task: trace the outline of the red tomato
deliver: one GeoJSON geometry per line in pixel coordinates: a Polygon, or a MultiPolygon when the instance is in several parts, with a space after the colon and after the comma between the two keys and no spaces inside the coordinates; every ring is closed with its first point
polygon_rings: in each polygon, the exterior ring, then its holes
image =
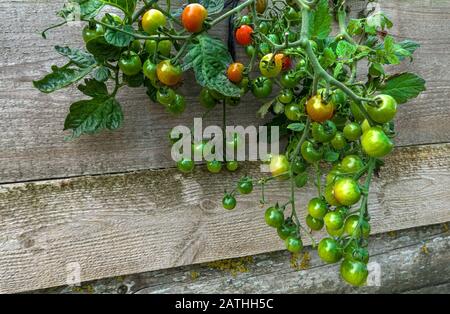
{"type": "Polygon", "coordinates": [[[184,28],[188,31],[192,33],[197,33],[203,30],[203,24],[208,15],[207,9],[201,5],[197,3],[192,3],[187,6],[183,11],[181,18],[184,28]]]}
{"type": "Polygon", "coordinates": [[[251,44],[252,42],[252,40],[253,28],[247,25],[241,25],[236,31],[235,35],[237,43],[241,44],[239,45],[247,46],[251,44]]]}

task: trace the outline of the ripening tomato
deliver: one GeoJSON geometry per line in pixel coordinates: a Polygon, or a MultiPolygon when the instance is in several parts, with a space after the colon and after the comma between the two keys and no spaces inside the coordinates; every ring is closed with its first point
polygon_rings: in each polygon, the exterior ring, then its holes
{"type": "Polygon", "coordinates": [[[253,28],[247,25],[242,25],[237,29],[235,34],[236,42],[241,45],[246,46],[250,45],[252,42],[252,40],[253,28]]]}
{"type": "Polygon", "coordinates": [[[255,6],[256,4],[256,9],[257,13],[262,14],[264,13],[266,9],[268,4],[268,0],[256,0],[255,6]]]}
{"type": "Polygon", "coordinates": [[[269,168],[272,175],[272,176],[283,179],[287,177],[288,176],[287,172],[289,171],[290,167],[289,161],[285,155],[276,155],[271,157],[271,159],[269,168]]]}
{"type": "Polygon", "coordinates": [[[283,63],[283,57],[285,57],[281,54],[277,54],[275,55],[271,53],[266,55],[261,59],[261,60],[259,64],[259,68],[262,75],[268,78],[272,78],[278,76],[282,69],[283,63]]]}
{"type": "Polygon", "coordinates": [[[357,261],[345,259],[342,263],[340,269],[340,273],[343,279],[350,284],[354,286],[361,286],[365,284],[368,276],[368,272],[367,267],[364,263],[357,261]]]}
{"type": "Polygon", "coordinates": [[[339,203],[343,205],[349,206],[357,203],[360,199],[361,195],[361,191],[357,182],[353,179],[348,177],[344,177],[337,180],[335,183],[333,188],[334,196],[339,203]]]}
{"type": "Polygon", "coordinates": [[[195,3],[191,3],[185,7],[182,13],[181,17],[182,23],[184,27],[188,32],[195,33],[202,32],[204,20],[208,17],[208,13],[206,9],[201,4],[195,3]]]}
{"type": "Polygon", "coordinates": [[[310,98],[307,102],[306,108],[309,117],[314,121],[319,122],[323,122],[332,118],[334,114],[335,108],[334,104],[330,101],[327,105],[319,94],[310,98]]]}
{"type": "Polygon", "coordinates": [[[228,68],[227,72],[227,76],[230,81],[237,84],[241,82],[243,78],[243,72],[245,68],[243,64],[238,62],[234,63],[232,63],[228,68]]]}
{"type": "Polygon", "coordinates": [[[394,145],[390,138],[386,135],[382,129],[378,127],[373,127],[368,130],[362,135],[361,140],[362,147],[365,153],[370,156],[380,158],[385,156],[389,154],[393,149],[394,145]]]}
{"type": "Polygon", "coordinates": [[[182,75],[182,71],[180,67],[181,66],[176,66],[171,63],[170,60],[164,60],[159,63],[157,67],[157,76],[160,82],[161,82],[166,85],[171,86],[175,85],[180,82],[182,75]]]}
{"type": "Polygon", "coordinates": [[[374,98],[378,105],[378,107],[368,106],[366,107],[368,113],[373,120],[378,123],[385,123],[391,121],[395,117],[397,110],[397,102],[392,96],[388,95],[379,95],[374,98]]]}
{"type": "Polygon", "coordinates": [[[166,25],[166,18],[164,14],[160,11],[155,9],[150,9],[143,15],[142,20],[142,26],[145,32],[149,33],[151,35],[155,34],[159,27],[162,27],[166,25]]]}

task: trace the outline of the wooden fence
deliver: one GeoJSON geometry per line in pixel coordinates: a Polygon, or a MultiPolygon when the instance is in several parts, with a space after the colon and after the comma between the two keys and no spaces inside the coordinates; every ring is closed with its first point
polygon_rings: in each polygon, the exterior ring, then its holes
{"type": "MultiPolygon", "coordinates": [[[[143,90],[128,90],[120,94],[126,121],[121,130],[65,142],[62,127],[69,103],[81,95],[73,88],[49,95],[41,94],[32,87],[31,81],[45,74],[52,64],[63,62],[52,50],[57,43],[81,46],[79,26],[70,26],[51,32],[47,41],[39,36],[40,31],[57,20],[54,14],[65,1],[24,0],[10,1],[0,0],[0,43],[0,292],[19,292],[66,284],[73,263],[79,263],[82,281],[168,268],[202,262],[281,250],[284,246],[264,224],[262,211],[255,196],[243,198],[234,212],[225,212],[219,204],[225,186],[231,186],[245,172],[258,172],[257,164],[235,174],[211,175],[200,167],[191,175],[180,175],[173,167],[167,135],[171,127],[191,121],[203,113],[197,99],[199,89],[191,84],[184,85],[181,92],[187,96],[188,111],[178,119],[167,115],[161,107],[150,103],[143,90]]],[[[373,193],[369,201],[373,222],[373,232],[378,233],[450,221],[450,117],[449,113],[450,77],[450,2],[443,0],[382,0],[379,5],[396,22],[392,34],[398,38],[411,38],[422,45],[412,63],[406,63],[395,70],[415,71],[427,79],[427,90],[416,100],[401,107],[399,112],[397,148],[372,186],[373,193]]],[[[229,112],[230,120],[238,126],[259,123],[254,113],[260,105],[257,101],[249,100],[229,112]]],[[[286,190],[275,184],[266,193],[274,201],[286,198],[286,190]]],[[[303,206],[313,192],[311,188],[298,193],[303,206]]],[[[220,124],[218,115],[211,114],[205,123],[220,124]]],[[[216,30],[216,35],[225,36],[225,26],[216,30]]]]}

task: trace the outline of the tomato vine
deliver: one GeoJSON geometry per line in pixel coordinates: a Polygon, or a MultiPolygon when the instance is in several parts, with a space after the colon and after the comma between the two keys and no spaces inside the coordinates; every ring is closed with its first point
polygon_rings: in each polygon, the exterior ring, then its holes
{"type": "MultiPolygon", "coordinates": [[[[120,103],[116,98],[118,91],[125,86],[132,88],[144,86],[150,99],[164,106],[169,113],[180,114],[189,106],[177,89],[183,82],[183,73],[191,69],[202,88],[200,103],[209,111],[218,104],[223,105],[223,124],[226,125],[227,106],[237,106],[242,96],[250,92],[258,99],[267,99],[258,112],[259,116],[273,115],[270,124],[279,126],[288,143],[283,154],[269,156],[264,162],[268,164],[271,174],[260,178],[245,177],[239,180],[236,188],[224,195],[223,205],[226,210],[236,209],[238,194],[247,195],[261,187],[261,204],[266,204],[266,186],[280,180],[290,180],[289,199],[284,203],[269,204],[264,215],[266,223],[275,229],[289,251],[296,253],[303,249],[302,237],[309,237],[322,260],[328,263],[341,262],[341,278],[353,285],[364,285],[368,274],[368,236],[370,232],[370,217],[368,205],[369,189],[373,177],[383,163],[382,159],[392,151],[395,134],[394,121],[398,106],[418,96],[425,88],[425,81],[414,73],[387,74],[385,65],[395,65],[412,56],[420,45],[410,40],[398,42],[388,33],[393,24],[383,12],[377,12],[358,18],[348,18],[349,9],[343,0],[247,0],[243,1],[203,0],[176,8],[167,0],[163,9],[158,0],[76,0],[77,7],[67,5],[57,14],[65,20],[44,31],[43,36],[51,29],[66,24],[75,11],[86,24],[81,33],[87,49],[56,46],[56,51],[69,60],[63,67],[53,66],[50,74],[34,82],[34,86],[44,93],[49,93],[79,82],[78,89],[91,99],[78,101],[72,104],[64,125],[65,130],[71,130],[73,138],[107,129],[114,130],[121,126],[124,118],[120,103]],[[310,179],[309,166],[314,168],[313,182],[317,188],[317,196],[309,202],[306,220],[302,223],[295,191],[304,187],[310,179]],[[221,40],[211,36],[208,31],[225,20],[229,21],[231,35],[227,47],[221,40]],[[246,50],[248,60],[235,60],[235,42],[246,50]],[[311,232],[325,228],[329,235],[317,243],[311,232]],[[106,12],[101,18],[104,6],[113,6],[123,11],[121,16],[106,12]],[[333,16],[339,25],[338,34],[332,35],[333,16]],[[367,71],[358,74],[362,60],[367,64],[367,71]],[[278,94],[270,99],[274,91],[278,94]]],[[[177,163],[178,170],[188,173],[196,167],[192,160],[184,159],[177,163]]],[[[212,173],[220,173],[225,166],[219,160],[207,161],[207,169],[212,173]]],[[[226,170],[236,171],[239,165],[236,160],[226,160],[226,170]]],[[[202,154],[206,141],[192,144],[192,149],[202,154]]],[[[224,146],[240,146],[240,138],[224,141],[224,146]]]]}

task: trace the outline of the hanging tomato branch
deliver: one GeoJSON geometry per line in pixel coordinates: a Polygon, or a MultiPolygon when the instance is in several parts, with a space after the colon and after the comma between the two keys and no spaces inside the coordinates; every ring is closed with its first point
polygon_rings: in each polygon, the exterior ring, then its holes
{"type": "MultiPolygon", "coordinates": [[[[74,102],[64,124],[65,130],[71,130],[73,138],[107,129],[117,129],[123,124],[122,108],[115,95],[124,85],[133,88],[144,86],[151,101],[162,104],[170,113],[181,114],[186,108],[185,98],[176,91],[183,80],[183,72],[193,69],[197,82],[203,87],[199,102],[208,110],[222,102],[224,126],[226,122],[226,105],[238,105],[241,97],[250,92],[258,99],[266,99],[277,87],[278,97],[264,103],[258,112],[259,116],[273,115],[272,125],[278,125],[288,138],[288,144],[284,154],[272,157],[267,161],[272,175],[259,178],[243,177],[233,191],[224,195],[223,206],[231,211],[237,205],[236,195],[252,193],[256,184],[262,187],[261,203],[265,204],[264,187],[279,180],[290,180],[290,198],[283,204],[269,204],[264,216],[267,224],[274,227],[290,252],[296,253],[302,250],[302,236],[310,237],[322,260],[328,263],[341,262],[341,274],[344,280],[353,285],[363,285],[367,277],[369,223],[368,198],[372,177],[382,164],[382,159],[393,150],[394,120],[398,106],[418,96],[425,88],[425,81],[413,73],[387,74],[383,66],[398,64],[412,55],[419,45],[409,39],[398,43],[388,32],[393,23],[381,12],[357,19],[348,19],[345,1],[309,0],[258,0],[240,1],[204,0],[175,9],[168,0],[164,9],[154,0],[144,0],[137,10],[137,0],[77,0],[80,19],[86,22],[82,34],[87,50],[57,46],[56,51],[69,59],[63,67],[52,66],[52,73],[33,83],[41,92],[50,93],[85,79],[77,88],[91,99],[74,102]],[[209,36],[208,31],[227,19],[232,23],[234,40],[246,50],[248,61],[233,60],[229,50],[235,46],[231,41],[227,46],[220,40],[209,36]],[[314,168],[317,196],[310,201],[307,208],[308,215],[304,224],[299,219],[295,190],[304,187],[309,179],[307,170],[310,166],[314,168]],[[317,243],[310,233],[325,227],[329,236],[317,243]],[[122,17],[108,12],[100,18],[100,12],[107,5],[122,10],[122,17]],[[362,60],[369,65],[364,77],[358,74],[358,65],[362,60]],[[331,29],[333,15],[339,24],[339,34],[332,36],[331,29]],[[332,166],[322,181],[327,162],[332,166]],[[258,69],[262,76],[254,77],[254,69],[258,69]],[[110,80],[114,83],[110,90],[105,83],[110,80]]],[[[75,10],[73,6],[66,6],[57,14],[66,20],[48,29],[64,25],[75,10]]],[[[182,159],[177,165],[182,172],[190,172],[196,166],[191,159],[182,159]]],[[[214,174],[222,171],[222,162],[215,160],[207,162],[207,169],[214,174]]],[[[229,159],[226,164],[228,171],[236,171],[239,163],[229,159]]],[[[205,143],[193,143],[193,150],[203,152],[205,143]]],[[[239,139],[234,138],[229,145],[239,146],[239,139]]]]}

